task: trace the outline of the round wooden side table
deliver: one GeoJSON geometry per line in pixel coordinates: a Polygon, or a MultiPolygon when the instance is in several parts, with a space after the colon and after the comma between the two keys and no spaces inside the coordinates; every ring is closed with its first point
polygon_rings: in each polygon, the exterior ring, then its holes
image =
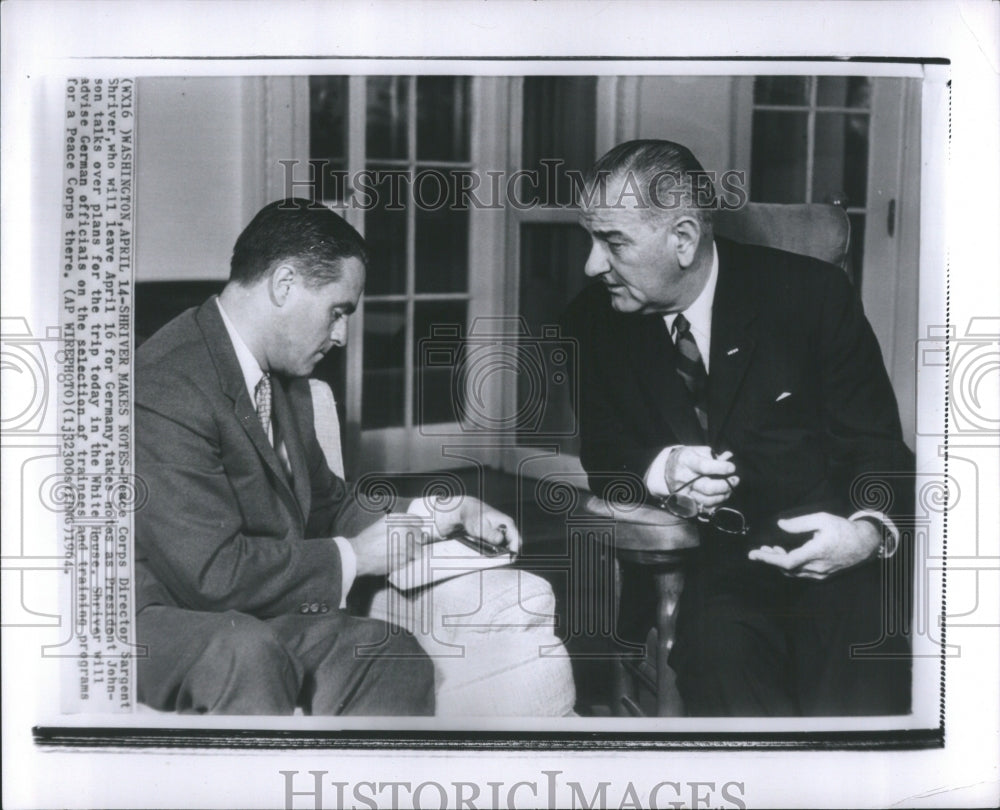
{"type": "MultiPolygon", "coordinates": [[[[641,565],[651,570],[657,591],[655,675],[656,716],[678,715],[681,709],[672,671],[667,662],[674,638],[678,602],[684,583],[684,564],[691,551],[699,545],[699,531],[691,521],[673,516],[664,510],[640,504],[616,504],[592,495],[583,507],[588,514],[609,519],[613,531],[597,534],[615,556],[615,599],[618,604],[621,598],[621,562],[641,565]]],[[[628,681],[638,675],[635,665],[620,661],[616,665],[613,709],[635,715],[642,714],[628,681]]]]}

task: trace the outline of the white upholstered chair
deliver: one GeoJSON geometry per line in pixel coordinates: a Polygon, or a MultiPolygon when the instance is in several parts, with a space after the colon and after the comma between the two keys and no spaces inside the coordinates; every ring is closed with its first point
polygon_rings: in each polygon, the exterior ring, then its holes
{"type": "MultiPolygon", "coordinates": [[[[564,648],[555,635],[555,602],[550,586],[542,578],[525,571],[504,567],[466,574],[416,591],[402,592],[389,585],[375,594],[369,615],[411,631],[434,662],[438,716],[565,716],[573,713],[575,692],[570,661],[564,648]]],[[[332,471],[344,477],[339,420],[333,395],[326,382],[311,380],[316,435],[332,471]]]]}

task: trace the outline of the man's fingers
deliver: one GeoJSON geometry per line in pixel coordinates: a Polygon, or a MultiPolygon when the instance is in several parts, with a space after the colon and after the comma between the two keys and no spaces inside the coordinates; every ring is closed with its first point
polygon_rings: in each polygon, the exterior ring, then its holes
{"type": "Polygon", "coordinates": [[[779,546],[770,547],[764,546],[750,551],[747,557],[751,560],[763,562],[779,568],[785,571],[792,572],[815,559],[817,550],[815,546],[810,548],[811,541],[789,552],[779,546]]]}
{"type": "Polygon", "coordinates": [[[827,513],[819,512],[792,518],[781,519],[777,521],[777,526],[784,531],[793,534],[797,534],[817,531],[827,525],[827,519],[829,516],[827,513]]]}
{"type": "Polygon", "coordinates": [[[788,552],[785,559],[787,563],[786,570],[790,570],[798,568],[816,559],[817,557],[817,546],[813,541],[809,541],[802,545],[788,552]]]}
{"type": "Polygon", "coordinates": [[[684,448],[678,459],[680,466],[686,467],[695,475],[727,476],[736,472],[736,466],[730,461],[731,453],[723,453],[717,458],[713,456],[710,448],[699,446],[684,448]]]}
{"type": "Polygon", "coordinates": [[[483,539],[492,544],[503,547],[514,553],[520,549],[521,539],[512,519],[500,513],[493,513],[488,518],[488,531],[483,539]]]}
{"type": "Polygon", "coordinates": [[[731,492],[727,489],[723,494],[717,495],[704,495],[700,493],[693,493],[692,498],[695,501],[704,509],[710,509],[721,505],[727,501],[731,492]]]}
{"type": "Polygon", "coordinates": [[[789,567],[787,561],[788,554],[785,550],[779,547],[759,547],[761,548],[751,550],[748,554],[748,559],[764,563],[785,570],[789,567]]]}
{"type": "Polygon", "coordinates": [[[684,466],[688,468],[689,473],[692,478],[702,475],[707,476],[714,476],[722,478],[733,475],[736,471],[735,465],[730,461],[725,461],[717,459],[697,457],[692,460],[685,460],[684,466]]]}
{"type": "Polygon", "coordinates": [[[704,478],[700,479],[690,488],[692,492],[701,494],[707,496],[717,496],[719,495],[728,496],[739,480],[737,476],[730,476],[730,478],[704,478]],[[735,483],[729,482],[735,479],[735,483]]]}

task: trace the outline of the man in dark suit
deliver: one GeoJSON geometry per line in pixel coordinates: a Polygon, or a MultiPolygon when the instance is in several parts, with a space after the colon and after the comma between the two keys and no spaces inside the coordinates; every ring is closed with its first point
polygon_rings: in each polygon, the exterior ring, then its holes
{"type": "Polygon", "coordinates": [[[896,404],[877,343],[854,290],[841,269],[789,253],[733,243],[713,236],[711,207],[714,196],[696,159],[684,146],[665,141],[635,141],[619,145],[601,158],[588,175],[580,219],[593,241],[585,273],[601,282],[585,289],[568,309],[567,326],[581,343],[581,461],[591,476],[624,471],[643,477],[650,500],[699,523],[701,544],[693,558],[679,608],[677,635],[671,661],[687,711],[696,715],[796,715],[905,713],[910,707],[908,644],[898,634],[881,645],[878,656],[859,656],[851,647],[879,642],[894,605],[883,605],[882,567],[900,544],[896,522],[910,510],[911,488],[901,482],[913,461],[902,439],[896,404]],[[862,509],[857,487],[871,474],[886,474],[883,502],[862,509]]]}
{"type": "MultiPolygon", "coordinates": [[[[351,616],[342,609],[355,575],[386,574],[416,555],[419,519],[400,543],[388,544],[387,519],[364,511],[328,467],[316,438],[307,376],[326,351],[345,342],[347,321],[359,301],[365,279],[367,250],[359,233],[329,209],[303,200],[284,200],[263,208],[235,242],[230,280],[220,295],[174,319],[139,348],[136,355],[136,470],[148,489],[148,501],[136,516],[137,639],[148,651],[138,662],[139,700],[157,709],[236,714],[286,714],[299,707],[312,714],[432,714],[435,705],[432,664],[411,636],[376,620],[351,616]]],[[[459,523],[494,543],[505,535],[512,552],[520,542],[512,520],[470,497],[447,514],[428,515],[443,534],[459,523]]]]}

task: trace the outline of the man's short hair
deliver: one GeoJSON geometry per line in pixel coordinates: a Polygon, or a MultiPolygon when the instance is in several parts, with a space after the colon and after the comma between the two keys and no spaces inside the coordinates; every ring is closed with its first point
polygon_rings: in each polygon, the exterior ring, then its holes
{"type": "Polygon", "coordinates": [[[589,169],[584,178],[585,186],[592,190],[598,185],[606,185],[610,179],[624,178],[630,184],[629,193],[636,192],[649,217],[666,215],[672,221],[680,212],[690,212],[697,217],[704,228],[710,227],[716,200],[714,185],[698,160],[686,146],[666,140],[642,139],[628,141],[617,145],[605,154],[589,169]]]}
{"type": "Polygon", "coordinates": [[[369,254],[363,237],[337,213],[320,203],[300,198],[288,198],[272,202],[260,210],[239,236],[235,244],[231,260],[230,280],[243,285],[255,284],[283,262],[291,262],[304,277],[307,284],[315,288],[339,280],[344,259],[355,257],[367,266],[369,254]]]}

